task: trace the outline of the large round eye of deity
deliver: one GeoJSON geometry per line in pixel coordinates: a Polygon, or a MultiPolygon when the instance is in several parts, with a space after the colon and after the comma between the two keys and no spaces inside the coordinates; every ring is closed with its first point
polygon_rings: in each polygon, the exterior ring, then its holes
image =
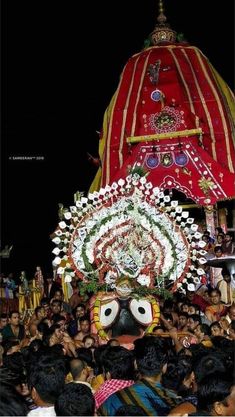
{"type": "Polygon", "coordinates": [[[148,325],[152,322],[153,318],[152,311],[152,306],[150,302],[146,300],[140,300],[132,299],[130,302],[130,310],[132,314],[136,321],[143,325],[148,325]]]}
{"type": "Polygon", "coordinates": [[[111,326],[114,322],[118,315],[120,307],[119,308],[119,304],[116,300],[112,300],[112,301],[106,303],[102,305],[101,304],[100,313],[100,322],[103,328],[105,328],[111,326]]]}

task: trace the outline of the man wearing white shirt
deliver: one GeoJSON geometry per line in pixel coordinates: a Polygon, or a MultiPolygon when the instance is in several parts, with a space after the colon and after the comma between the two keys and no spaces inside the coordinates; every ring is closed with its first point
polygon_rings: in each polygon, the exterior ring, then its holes
{"type": "Polygon", "coordinates": [[[86,362],[80,359],[72,359],[70,363],[70,370],[73,380],[72,382],[75,383],[80,384],[78,383],[88,386],[91,390],[92,392],[92,388],[88,380],[90,377],[90,373],[91,369],[86,363],[86,362]]]}
{"type": "Polygon", "coordinates": [[[30,417],[52,417],[56,416],[54,406],[55,401],[57,397],[63,389],[65,382],[65,377],[66,373],[64,363],[60,358],[58,359],[48,355],[44,355],[40,357],[38,362],[34,364],[30,373],[29,382],[30,382],[31,396],[33,400],[37,407],[29,412],[28,415],[30,417]]]}

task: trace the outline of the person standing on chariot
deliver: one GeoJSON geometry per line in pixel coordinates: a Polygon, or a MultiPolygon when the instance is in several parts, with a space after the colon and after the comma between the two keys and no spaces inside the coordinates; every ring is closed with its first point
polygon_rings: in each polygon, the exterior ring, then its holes
{"type": "Polygon", "coordinates": [[[44,293],[44,282],[41,268],[42,267],[38,266],[36,267],[36,271],[34,275],[33,284],[33,289],[32,300],[34,310],[37,306],[39,306],[40,305],[40,301],[44,293]]]}
{"type": "Polygon", "coordinates": [[[26,279],[26,275],[25,271],[21,271],[20,280],[21,284],[19,286],[19,313],[24,313],[27,309],[31,309],[32,307],[32,303],[30,297],[30,291],[27,278],[26,279]]]}

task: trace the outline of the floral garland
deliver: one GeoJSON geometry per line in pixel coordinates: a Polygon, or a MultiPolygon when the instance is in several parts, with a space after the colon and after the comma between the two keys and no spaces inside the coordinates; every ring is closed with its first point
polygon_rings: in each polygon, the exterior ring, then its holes
{"type": "Polygon", "coordinates": [[[76,205],[64,212],[64,220],[60,221],[52,240],[57,245],[53,251],[55,256],[53,264],[57,269],[57,274],[65,274],[65,281],[70,281],[73,275],[77,275],[89,289],[95,292],[99,289],[99,285],[105,285],[107,290],[115,288],[115,282],[120,275],[125,275],[138,283],[140,288],[154,289],[159,292],[169,286],[174,290],[178,288],[184,289],[184,282],[196,282],[204,272],[200,266],[206,262],[203,249],[206,243],[201,240],[202,234],[197,231],[198,227],[187,211],[183,211],[176,201],[171,201],[170,196],[148,182],[145,176],[134,173],[125,178],[113,183],[86,197],[82,196],[76,201],[76,205]]]}
{"type": "Polygon", "coordinates": [[[153,297],[150,301],[152,305],[153,316],[153,320],[150,326],[145,330],[145,334],[152,333],[154,327],[158,325],[160,317],[160,309],[158,304],[154,298],[153,297]]]}
{"type": "Polygon", "coordinates": [[[100,322],[100,313],[101,301],[98,297],[94,304],[93,315],[93,321],[94,321],[97,332],[100,338],[107,341],[109,340],[109,338],[107,334],[104,330],[103,327],[100,322]]]}

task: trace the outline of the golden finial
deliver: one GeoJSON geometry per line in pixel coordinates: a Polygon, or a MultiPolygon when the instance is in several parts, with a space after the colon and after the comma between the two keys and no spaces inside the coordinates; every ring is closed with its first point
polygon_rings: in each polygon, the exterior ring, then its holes
{"type": "Polygon", "coordinates": [[[165,23],[167,19],[165,15],[164,14],[164,7],[163,0],[159,0],[158,7],[158,14],[159,12],[157,19],[157,20],[159,24],[163,24],[165,23]]]}
{"type": "Polygon", "coordinates": [[[164,7],[163,0],[159,0],[158,5],[158,12],[157,23],[153,31],[150,35],[152,45],[157,45],[163,43],[175,43],[176,41],[176,32],[170,28],[170,24],[166,23],[167,19],[164,13],[164,7]]]}

